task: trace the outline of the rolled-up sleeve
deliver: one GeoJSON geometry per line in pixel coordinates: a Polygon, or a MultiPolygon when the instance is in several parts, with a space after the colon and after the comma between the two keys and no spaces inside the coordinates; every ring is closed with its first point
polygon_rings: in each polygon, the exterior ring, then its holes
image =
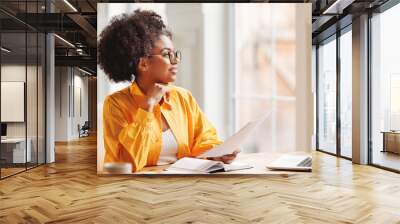
{"type": "Polygon", "coordinates": [[[104,160],[107,162],[129,162],[133,164],[133,172],[141,170],[142,168],[146,166],[151,145],[159,128],[156,120],[154,114],[139,108],[134,116],[134,121],[129,123],[116,102],[111,97],[107,97],[104,103],[103,111],[104,133],[104,143],[106,155],[104,160]]]}

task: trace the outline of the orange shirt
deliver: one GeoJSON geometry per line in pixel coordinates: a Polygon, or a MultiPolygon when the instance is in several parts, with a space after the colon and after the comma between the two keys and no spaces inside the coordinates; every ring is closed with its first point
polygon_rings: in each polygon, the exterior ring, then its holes
{"type": "Polygon", "coordinates": [[[132,163],[133,172],[141,170],[143,167],[156,165],[160,155],[162,140],[162,131],[161,114],[164,116],[168,124],[178,143],[178,149],[177,158],[188,157],[194,157],[212,148],[221,143],[213,126],[207,119],[201,110],[199,106],[189,91],[175,86],[170,86],[170,96],[168,100],[164,97],[164,101],[161,105],[157,104],[154,108],[153,112],[148,112],[139,107],[146,99],[146,97],[134,81],[130,86],[107,96],[104,102],[103,114],[104,130],[105,162],[127,162],[132,163]]]}

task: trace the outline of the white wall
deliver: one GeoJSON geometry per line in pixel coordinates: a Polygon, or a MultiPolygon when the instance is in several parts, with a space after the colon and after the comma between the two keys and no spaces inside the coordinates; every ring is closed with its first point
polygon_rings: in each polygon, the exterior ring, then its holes
{"type": "Polygon", "coordinates": [[[68,106],[69,108],[68,101],[69,100],[68,91],[69,82],[68,75],[68,67],[56,67],[55,70],[55,127],[56,125],[55,132],[55,141],[68,141],[68,126],[67,119],[69,115],[68,112],[68,106]]]}
{"type": "Polygon", "coordinates": [[[204,35],[203,16],[201,4],[189,3],[191,4],[180,4],[176,3],[174,4],[167,4],[166,10],[166,14],[168,22],[168,26],[171,30],[173,34],[173,41],[175,48],[182,51],[182,61],[179,65],[179,72],[177,76],[176,84],[191,91],[194,97],[202,108],[204,105],[204,95],[203,88],[204,82],[204,35]],[[189,19],[182,19],[184,18],[191,18],[189,19]]]}
{"type": "MultiPolygon", "coordinates": [[[[25,66],[25,64],[15,64],[3,64],[1,67],[1,75],[2,81],[20,82],[24,82],[26,86],[26,108],[25,105],[25,99],[21,108],[23,115],[26,111],[26,121],[20,122],[7,122],[7,137],[11,138],[15,137],[19,138],[27,136],[28,139],[30,139],[33,161],[36,161],[36,153],[39,153],[39,163],[44,163],[44,111],[43,113],[44,105],[44,96],[43,81],[44,75],[40,66],[39,67],[30,65],[25,66]]],[[[13,113],[12,108],[5,107],[0,109],[9,113],[13,113]]],[[[20,93],[24,95],[24,90],[20,93]]],[[[2,96],[3,98],[8,96],[2,96]]]]}
{"type": "Polygon", "coordinates": [[[78,128],[78,124],[83,125],[88,119],[88,78],[81,72],[75,68],[69,67],[56,67],[55,72],[55,113],[55,141],[67,141],[79,138],[78,128]],[[82,113],[80,113],[80,105],[82,108],[82,113]]]}
{"type": "MultiPolygon", "coordinates": [[[[2,65],[1,68],[1,80],[4,81],[17,81],[26,82],[25,77],[26,71],[25,63],[24,65],[14,64],[11,64],[7,65],[2,65]]],[[[7,136],[10,137],[25,137],[25,122],[10,122],[12,123],[7,123],[7,136]]],[[[7,110],[7,108],[0,108],[3,110],[7,110]]],[[[29,67],[28,70],[30,70],[29,67]]]]}
{"type": "MultiPolygon", "coordinates": [[[[2,65],[1,70],[2,78],[1,76],[2,81],[11,81],[26,82],[25,77],[27,70],[30,75],[33,71],[36,75],[36,67],[30,66],[25,67],[25,65],[11,64],[7,65],[2,65]]],[[[25,137],[25,122],[7,122],[7,137],[25,137]]],[[[27,98],[27,103],[35,102],[35,105],[27,105],[36,108],[37,104],[36,103],[36,89],[28,88],[27,98]],[[33,90],[35,92],[29,92],[33,90]]],[[[36,113],[28,113],[27,116],[28,123],[29,121],[28,129],[34,126],[36,131],[36,124],[32,124],[32,120],[36,122],[37,116],[36,118],[36,113]]],[[[31,79],[29,85],[36,85],[36,82],[32,83],[31,79]]],[[[0,108],[3,110],[8,110],[8,108],[0,108]]],[[[28,130],[28,138],[30,132],[32,131],[28,130]]],[[[30,112],[32,110],[26,109],[30,112]]]]}
{"type": "Polygon", "coordinates": [[[83,125],[85,121],[88,121],[88,77],[86,76],[81,76],[84,74],[79,71],[75,69],[74,72],[74,80],[73,82],[74,90],[72,98],[74,99],[73,108],[72,118],[71,125],[72,128],[71,133],[72,138],[77,138],[79,137],[79,133],[77,128],[78,124],[81,126],[83,125]]]}
{"type": "Polygon", "coordinates": [[[209,120],[213,123],[218,131],[219,136],[224,140],[232,134],[233,128],[233,114],[229,113],[231,106],[230,85],[230,81],[235,75],[229,70],[232,65],[229,56],[233,53],[234,49],[228,48],[233,40],[229,37],[230,27],[232,22],[229,18],[229,7],[233,6],[230,4],[215,4],[210,3],[202,5],[204,23],[203,27],[204,33],[204,66],[203,82],[204,106],[204,111],[209,120]]]}

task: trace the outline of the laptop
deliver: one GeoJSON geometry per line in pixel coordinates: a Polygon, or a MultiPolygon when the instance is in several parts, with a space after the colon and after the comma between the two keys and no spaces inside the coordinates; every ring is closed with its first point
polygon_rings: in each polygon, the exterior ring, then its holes
{"type": "Polygon", "coordinates": [[[312,159],[311,155],[299,155],[287,154],[278,158],[270,163],[266,165],[266,167],[272,170],[280,170],[299,171],[311,171],[312,169],[312,159]]]}

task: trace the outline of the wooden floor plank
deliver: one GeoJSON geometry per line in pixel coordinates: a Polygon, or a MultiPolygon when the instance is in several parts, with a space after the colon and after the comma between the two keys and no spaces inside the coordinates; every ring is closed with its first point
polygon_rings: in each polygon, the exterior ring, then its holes
{"type": "Polygon", "coordinates": [[[400,223],[400,175],[369,166],[354,165],[349,161],[318,152],[313,153],[313,172],[284,177],[228,177],[218,178],[196,177],[134,177],[130,176],[100,177],[96,175],[96,137],[89,137],[82,140],[56,144],[56,163],[42,166],[0,181],[0,223],[400,223]]]}

